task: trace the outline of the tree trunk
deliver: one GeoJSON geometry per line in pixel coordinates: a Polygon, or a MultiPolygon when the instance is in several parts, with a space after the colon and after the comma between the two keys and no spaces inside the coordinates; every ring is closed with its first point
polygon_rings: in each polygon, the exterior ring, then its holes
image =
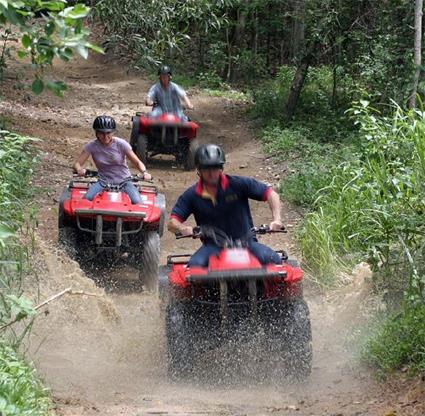
{"type": "Polygon", "coordinates": [[[257,10],[254,10],[253,14],[254,26],[252,35],[251,48],[253,51],[254,56],[257,56],[258,50],[258,15],[257,10]]]}
{"type": "Polygon", "coordinates": [[[204,56],[203,37],[203,35],[201,31],[198,31],[198,46],[199,62],[202,69],[202,71],[204,71],[205,61],[204,56]]]}
{"type": "Polygon", "coordinates": [[[413,88],[412,93],[409,99],[409,108],[416,108],[416,98],[418,85],[421,73],[421,53],[422,45],[421,47],[422,39],[422,27],[423,5],[423,0],[415,0],[415,28],[414,51],[414,55],[415,71],[413,88]]]}
{"type": "Polygon", "coordinates": [[[284,120],[289,121],[291,120],[295,112],[299,97],[313,57],[316,43],[304,56],[298,66],[291,85],[290,91],[287,102],[284,109],[284,120]]]}
{"type": "Polygon", "coordinates": [[[247,11],[246,9],[249,3],[245,0],[242,5],[237,11],[237,21],[235,29],[234,38],[234,43],[233,41],[234,46],[238,49],[241,49],[243,45],[245,33],[247,15],[247,11]]]}
{"type": "MultiPolygon", "coordinates": [[[[244,0],[241,5],[241,6],[237,11],[237,19],[234,34],[233,40],[232,45],[233,43],[233,49],[236,55],[242,50],[245,43],[245,34],[247,18],[247,9],[249,4],[248,0],[244,0]]],[[[233,82],[237,80],[238,76],[237,71],[234,67],[230,75],[230,80],[233,82]]]]}
{"type": "Polygon", "coordinates": [[[305,30],[304,24],[305,14],[305,0],[293,0],[293,18],[292,43],[293,47],[292,50],[292,54],[294,61],[297,61],[297,58],[302,55],[302,52],[304,48],[305,30]]]}
{"type": "Polygon", "coordinates": [[[230,29],[226,28],[226,33],[227,53],[227,69],[225,77],[226,81],[230,81],[231,76],[232,72],[232,46],[230,41],[229,30],[230,29]]]}
{"type": "Polygon", "coordinates": [[[334,61],[333,68],[333,82],[332,91],[331,106],[332,108],[336,108],[337,94],[337,67],[335,62],[334,61]]]}

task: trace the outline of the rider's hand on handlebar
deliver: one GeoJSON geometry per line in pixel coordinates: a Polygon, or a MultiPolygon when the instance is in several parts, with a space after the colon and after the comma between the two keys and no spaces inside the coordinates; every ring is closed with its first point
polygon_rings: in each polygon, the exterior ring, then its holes
{"type": "Polygon", "coordinates": [[[86,169],[82,168],[80,169],[78,169],[76,173],[77,173],[78,176],[84,177],[86,173],[86,169]]]}
{"type": "Polygon", "coordinates": [[[152,175],[146,172],[145,172],[142,177],[143,177],[143,179],[148,181],[152,180],[152,175]]]}
{"type": "Polygon", "coordinates": [[[283,222],[274,220],[269,224],[270,231],[281,231],[282,229],[282,223],[283,222]]]}
{"type": "Polygon", "coordinates": [[[152,179],[152,175],[146,172],[138,174],[135,177],[135,179],[143,181],[151,181],[152,179]]]}
{"type": "Polygon", "coordinates": [[[180,228],[179,231],[180,232],[182,236],[189,236],[193,235],[193,227],[189,226],[184,226],[180,228]]]}

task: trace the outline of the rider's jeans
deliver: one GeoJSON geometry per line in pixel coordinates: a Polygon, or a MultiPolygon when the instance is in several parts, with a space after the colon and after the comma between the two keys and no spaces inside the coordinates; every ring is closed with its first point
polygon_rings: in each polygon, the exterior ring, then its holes
{"type": "MultiPolygon", "coordinates": [[[[130,199],[132,204],[138,204],[142,202],[140,194],[137,188],[130,180],[123,185],[122,190],[124,192],[128,195],[130,199]]],[[[91,185],[88,190],[84,196],[84,200],[85,199],[92,201],[98,193],[103,192],[103,186],[100,181],[98,181],[91,185]]]]}
{"type": "MultiPolygon", "coordinates": [[[[248,249],[251,253],[259,260],[261,264],[282,264],[281,256],[269,247],[255,241],[250,242],[248,249]]],[[[209,257],[218,253],[223,249],[214,244],[208,243],[202,245],[192,256],[189,261],[188,266],[197,266],[204,267],[208,266],[209,257]]]]}

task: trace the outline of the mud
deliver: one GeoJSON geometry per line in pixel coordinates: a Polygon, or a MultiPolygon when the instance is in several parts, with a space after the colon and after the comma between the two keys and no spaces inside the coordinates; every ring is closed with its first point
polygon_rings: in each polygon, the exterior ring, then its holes
{"type": "MultiPolygon", "coordinates": [[[[11,128],[42,139],[36,145],[42,153],[42,166],[35,180],[35,197],[40,205],[39,214],[37,263],[39,284],[37,299],[44,299],[68,287],[79,293],[65,295],[44,307],[36,320],[29,348],[30,354],[43,378],[52,391],[57,413],[63,415],[314,415],[419,415],[423,408],[418,405],[424,397],[421,381],[415,387],[399,385],[395,395],[393,385],[383,385],[374,380],[370,371],[359,363],[356,333],[365,321],[368,302],[367,270],[363,268],[357,271],[352,283],[331,294],[322,293],[307,283],[306,296],[310,308],[313,330],[314,363],[312,375],[306,383],[292,384],[268,379],[258,380],[255,367],[244,361],[229,364],[230,377],[213,377],[219,364],[216,357],[206,357],[203,369],[208,376],[192,383],[172,383],[167,376],[163,326],[156,296],[142,292],[135,270],[123,267],[112,269],[106,280],[86,275],[77,263],[68,258],[57,246],[57,204],[63,187],[71,177],[70,167],[84,144],[92,137],[91,122],[96,115],[105,113],[115,116],[119,126],[118,135],[128,139],[130,132],[130,117],[137,111],[147,111],[142,102],[150,83],[138,74],[128,74],[109,57],[95,56],[86,61],[79,60],[66,67],[58,63],[54,73],[70,85],[65,100],[50,96],[35,97],[23,90],[9,90],[0,105],[1,111],[9,117],[11,128]]],[[[200,124],[200,141],[221,143],[227,152],[226,171],[233,174],[250,175],[276,185],[275,175],[253,137],[253,130],[244,113],[244,106],[227,99],[210,97],[195,90],[189,91],[195,110],[189,115],[200,124]]],[[[185,172],[175,166],[170,158],[158,157],[148,166],[157,184],[165,194],[169,209],[182,191],[196,180],[195,172],[185,172]]],[[[161,241],[163,263],[168,254],[194,251],[197,245],[196,241],[186,240],[175,241],[171,234],[165,233],[161,241]]],[[[269,236],[262,239],[264,243],[296,253],[291,234],[283,236],[269,236]]],[[[302,216],[293,206],[283,203],[283,220],[292,231],[302,216]]],[[[270,220],[267,204],[252,203],[256,224],[266,223],[270,220]]],[[[256,358],[255,345],[236,346],[236,350],[243,347],[254,362],[256,358]]],[[[26,77],[26,68],[20,68],[21,77],[26,77]]]]}

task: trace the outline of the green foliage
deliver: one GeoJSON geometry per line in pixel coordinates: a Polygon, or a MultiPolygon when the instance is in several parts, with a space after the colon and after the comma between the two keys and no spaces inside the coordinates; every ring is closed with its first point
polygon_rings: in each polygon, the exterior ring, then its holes
{"type": "Polygon", "coordinates": [[[0,334],[5,332],[6,328],[9,329],[9,335],[13,335],[13,341],[19,343],[21,336],[25,334],[25,329],[22,334],[16,334],[10,326],[11,322],[16,322],[35,314],[31,305],[21,294],[22,279],[28,271],[28,261],[31,247],[22,244],[16,234],[19,230],[23,238],[28,239],[27,243],[31,243],[32,236],[33,214],[31,207],[26,204],[32,195],[30,187],[30,183],[36,158],[29,145],[34,139],[5,131],[1,131],[0,142],[0,271],[0,334]]]}
{"type": "Polygon", "coordinates": [[[406,306],[397,314],[392,315],[386,318],[384,322],[377,328],[373,336],[369,339],[364,348],[363,357],[366,361],[377,368],[382,376],[387,375],[391,371],[408,367],[413,372],[421,372],[425,373],[425,305],[418,305],[416,306],[406,306]]]}
{"type": "Polygon", "coordinates": [[[301,244],[307,261],[318,276],[328,276],[328,266],[337,257],[343,257],[348,253],[354,253],[354,257],[367,260],[375,273],[375,282],[383,290],[402,293],[406,290],[412,300],[424,301],[425,297],[424,285],[425,267],[424,257],[425,233],[423,218],[425,195],[424,189],[425,171],[424,167],[425,113],[419,110],[407,112],[396,106],[391,117],[381,116],[369,106],[368,101],[361,101],[355,105],[351,111],[360,129],[361,147],[350,161],[345,162],[333,171],[332,182],[320,191],[314,205],[317,210],[306,216],[301,239],[301,244]],[[332,243],[328,258],[315,258],[315,243],[310,236],[318,230],[332,243]]]}
{"type": "Polygon", "coordinates": [[[196,76],[198,85],[202,88],[209,89],[221,89],[224,85],[223,81],[219,75],[214,71],[211,71],[207,72],[201,72],[196,76]]]}
{"type": "Polygon", "coordinates": [[[290,123],[284,125],[278,121],[295,72],[295,67],[287,66],[282,66],[275,81],[265,83],[254,92],[255,103],[251,111],[253,116],[267,123],[265,128],[260,132],[260,138],[267,152],[285,162],[287,166],[287,173],[280,187],[280,192],[284,198],[304,207],[311,207],[315,201],[318,191],[329,184],[332,178],[332,170],[337,166],[352,157],[352,153],[357,141],[357,130],[353,124],[340,109],[332,107],[332,74],[329,67],[322,67],[314,69],[306,81],[305,87],[299,101],[299,110],[294,120],[290,123]]]}
{"type": "Polygon", "coordinates": [[[69,62],[75,51],[84,58],[87,58],[89,49],[102,53],[102,50],[88,41],[89,31],[83,27],[83,23],[90,9],[82,3],[67,7],[66,0],[55,1],[51,0],[25,0],[21,1],[9,0],[1,0],[0,5],[0,27],[6,33],[3,37],[4,43],[2,55],[0,62],[0,69],[2,73],[7,65],[7,58],[10,54],[7,41],[12,31],[18,31],[21,41],[21,48],[16,52],[19,58],[29,57],[35,70],[35,79],[32,85],[32,91],[37,95],[43,92],[45,87],[60,97],[66,89],[65,84],[59,81],[43,80],[43,72],[44,68],[51,65],[55,57],[69,62]],[[37,18],[39,14],[43,16],[37,18]]]}
{"type": "Polygon", "coordinates": [[[43,387],[36,374],[34,369],[29,365],[8,345],[0,341],[0,414],[7,416],[29,415],[34,416],[46,416],[50,413],[51,407],[51,403],[48,396],[48,391],[43,387]]]}
{"type": "Polygon", "coordinates": [[[281,119],[284,101],[294,74],[293,67],[282,75],[282,65],[299,64],[307,50],[313,49],[313,62],[307,77],[315,83],[331,86],[331,95],[306,87],[301,99],[303,111],[317,115],[316,106],[344,107],[354,99],[357,91],[368,91],[374,102],[386,104],[389,98],[403,101],[409,93],[412,75],[413,23],[413,3],[406,0],[390,0],[383,5],[377,0],[361,3],[336,0],[314,0],[306,2],[284,2],[277,0],[258,0],[249,2],[238,0],[201,1],[163,0],[102,0],[97,2],[96,13],[105,26],[108,39],[106,44],[113,47],[140,68],[149,68],[165,61],[192,75],[213,72],[226,82],[241,85],[255,85],[275,74],[280,84],[285,86],[285,91],[272,89],[269,94],[263,88],[257,93],[260,102],[270,104],[258,108],[266,119],[270,117],[281,119]],[[302,24],[303,34],[298,40],[295,28],[302,24]],[[291,76],[284,83],[283,77],[291,76]]]}
{"type": "MultiPolygon", "coordinates": [[[[333,141],[340,140],[340,135],[353,126],[349,126],[344,115],[344,109],[350,104],[350,96],[346,95],[337,101],[333,95],[333,81],[332,68],[328,66],[322,66],[311,68],[306,78],[303,90],[298,102],[297,111],[294,122],[304,127],[308,126],[312,135],[316,129],[318,141],[333,141]]],[[[255,104],[251,111],[252,116],[262,122],[269,124],[271,120],[282,120],[284,107],[287,100],[296,69],[294,66],[283,65],[279,67],[275,80],[257,83],[253,93],[255,104]]],[[[351,81],[347,78],[345,82],[341,81],[340,86],[348,85],[351,81]]]]}
{"type": "Polygon", "coordinates": [[[291,127],[287,128],[283,128],[277,123],[274,124],[270,123],[261,133],[261,139],[264,144],[265,149],[268,153],[273,154],[280,158],[286,158],[297,150],[301,150],[301,147],[305,147],[306,140],[305,139],[308,134],[304,128],[291,127]]]}
{"type": "Polygon", "coordinates": [[[283,198],[305,208],[311,207],[315,202],[318,191],[328,185],[331,179],[331,171],[334,161],[331,156],[322,159],[318,156],[313,160],[307,160],[293,165],[294,169],[283,179],[279,187],[279,191],[283,198]]]}
{"type": "Polygon", "coordinates": [[[109,37],[108,44],[113,47],[117,46],[121,51],[125,51],[133,60],[136,67],[145,68],[156,65],[165,60],[169,61],[174,54],[182,50],[186,43],[191,41],[189,34],[191,27],[196,27],[198,31],[204,35],[210,30],[218,30],[223,22],[224,17],[221,12],[221,8],[232,1],[228,0],[220,0],[215,2],[194,0],[187,1],[177,0],[151,0],[142,2],[137,0],[100,0],[96,7],[96,14],[105,24],[109,37]]]}
{"type": "Polygon", "coordinates": [[[33,219],[33,213],[27,201],[32,197],[31,186],[31,179],[36,159],[30,145],[35,139],[11,133],[7,131],[0,131],[0,338],[0,414],[7,416],[28,415],[40,416],[49,414],[51,406],[47,391],[42,385],[31,366],[26,363],[22,357],[17,354],[15,349],[30,327],[27,320],[27,325],[20,325],[18,330],[13,324],[36,315],[31,302],[22,295],[22,284],[24,277],[30,272],[29,257],[31,251],[33,219]]]}

